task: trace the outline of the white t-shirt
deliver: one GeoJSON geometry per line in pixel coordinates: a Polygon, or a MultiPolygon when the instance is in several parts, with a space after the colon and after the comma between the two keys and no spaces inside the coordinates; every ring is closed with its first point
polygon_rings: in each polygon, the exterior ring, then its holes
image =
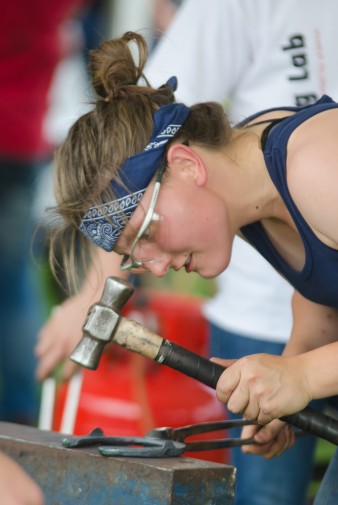
{"type": "MultiPolygon", "coordinates": [[[[281,105],[304,105],[314,101],[325,93],[338,100],[338,34],[334,20],[338,18],[338,1],[331,0],[185,0],[168,30],[162,37],[147,65],[146,74],[152,85],[161,85],[172,75],[178,76],[177,99],[189,104],[210,100],[224,103],[232,122],[236,122],[260,110],[281,105]]],[[[222,328],[250,337],[282,342],[288,341],[292,325],[291,302],[292,288],[252,247],[236,237],[230,266],[217,278],[218,294],[205,305],[205,313],[208,319],[222,328]]]]}

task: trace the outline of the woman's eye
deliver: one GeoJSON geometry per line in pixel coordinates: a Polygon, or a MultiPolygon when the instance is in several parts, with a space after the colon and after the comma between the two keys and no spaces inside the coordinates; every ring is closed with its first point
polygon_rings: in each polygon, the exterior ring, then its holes
{"type": "Polygon", "coordinates": [[[150,238],[150,226],[148,226],[148,227],[144,232],[141,237],[141,240],[149,240],[150,238]]]}
{"type": "Polygon", "coordinates": [[[146,229],[142,235],[141,240],[150,241],[154,240],[155,237],[158,224],[157,221],[152,221],[146,229]]]}

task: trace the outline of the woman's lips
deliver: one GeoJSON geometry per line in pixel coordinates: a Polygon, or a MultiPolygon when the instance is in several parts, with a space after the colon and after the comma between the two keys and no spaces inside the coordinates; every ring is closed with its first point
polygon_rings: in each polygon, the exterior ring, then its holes
{"type": "Polygon", "coordinates": [[[192,255],[189,255],[184,265],[186,272],[188,273],[192,271],[192,255]]]}

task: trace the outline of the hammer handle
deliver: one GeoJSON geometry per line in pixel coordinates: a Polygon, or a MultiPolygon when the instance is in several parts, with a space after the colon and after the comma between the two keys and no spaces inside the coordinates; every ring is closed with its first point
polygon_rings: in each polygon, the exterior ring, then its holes
{"type": "MultiPolygon", "coordinates": [[[[168,340],[163,339],[156,357],[155,361],[166,365],[215,389],[218,381],[225,368],[218,364],[212,362],[208,359],[201,356],[168,340]]],[[[300,412],[282,417],[280,419],[300,429],[338,445],[338,420],[324,414],[309,407],[307,407],[300,412]]]]}
{"type": "Polygon", "coordinates": [[[212,362],[208,359],[197,354],[168,340],[163,339],[156,358],[155,361],[164,364],[193,378],[215,389],[218,381],[225,368],[218,364],[212,362]]]}

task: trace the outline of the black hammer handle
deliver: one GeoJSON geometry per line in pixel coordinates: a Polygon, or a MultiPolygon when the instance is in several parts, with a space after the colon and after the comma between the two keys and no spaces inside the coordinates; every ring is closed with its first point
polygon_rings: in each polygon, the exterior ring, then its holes
{"type": "MultiPolygon", "coordinates": [[[[215,389],[217,382],[224,370],[222,366],[196,354],[164,338],[157,355],[155,361],[164,364],[193,378],[215,389]]],[[[309,433],[324,439],[338,446],[338,420],[324,414],[315,410],[310,407],[309,406],[297,413],[282,417],[281,420],[285,421],[309,433]]]]}

